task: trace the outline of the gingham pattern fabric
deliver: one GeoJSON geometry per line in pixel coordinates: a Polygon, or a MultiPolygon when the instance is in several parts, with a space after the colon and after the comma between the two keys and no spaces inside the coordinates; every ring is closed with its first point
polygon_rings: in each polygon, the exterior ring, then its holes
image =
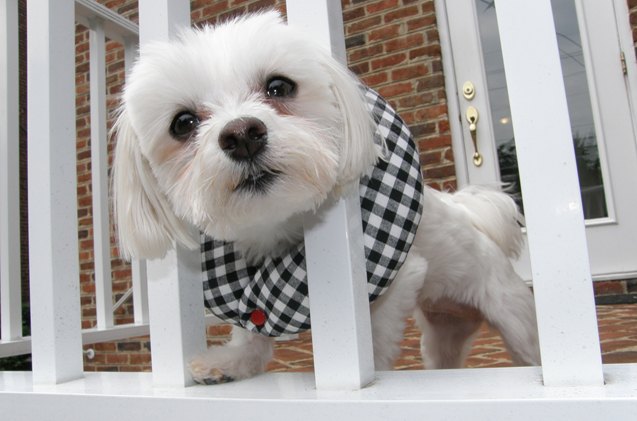
{"type": "MultiPolygon", "coordinates": [[[[407,127],[385,100],[368,87],[365,94],[378,127],[375,140],[378,145],[383,139],[387,146],[387,155],[376,164],[360,181],[359,189],[361,206],[369,300],[373,301],[388,288],[405,259],[415,236],[422,212],[421,198],[422,182],[418,152],[407,127]]],[[[223,320],[268,336],[297,333],[310,328],[310,318],[304,246],[303,242],[295,246],[285,255],[277,258],[267,258],[258,266],[249,266],[232,243],[219,241],[202,236],[203,274],[205,304],[215,315],[223,320]]]]}

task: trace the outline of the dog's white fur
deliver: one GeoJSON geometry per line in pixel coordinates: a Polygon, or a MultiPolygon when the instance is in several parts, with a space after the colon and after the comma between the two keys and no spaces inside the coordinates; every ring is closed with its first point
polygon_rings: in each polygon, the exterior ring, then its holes
{"type": "MultiPolygon", "coordinates": [[[[117,145],[114,166],[114,191],[120,250],[124,257],[161,258],[175,241],[193,249],[199,242],[188,234],[190,224],[219,240],[234,241],[250,262],[257,263],[265,256],[279,254],[302,239],[302,216],[313,211],[331,195],[338,195],[343,185],[358,179],[379,157],[379,148],[373,144],[374,125],[356,78],[306,35],[284,24],[277,13],[269,12],[236,19],[218,26],[185,31],[177,41],[147,45],[128,78],[116,127],[117,145]],[[230,121],[248,117],[259,118],[267,128],[267,147],[253,165],[230,159],[220,146],[219,135],[230,121]],[[186,109],[198,116],[200,125],[187,141],[177,140],[169,133],[172,119],[186,109]],[[290,98],[269,98],[265,93],[266,82],[273,76],[282,76],[297,83],[297,91],[290,98]],[[277,174],[265,190],[258,192],[236,188],[247,178],[261,172],[277,174]]],[[[508,196],[493,189],[471,187],[452,195],[425,188],[423,194],[423,217],[411,252],[390,289],[372,305],[372,315],[376,369],[390,369],[397,354],[405,320],[413,311],[423,332],[422,351],[427,368],[461,367],[481,318],[444,317],[446,304],[474,308],[500,330],[517,363],[539,364],[539,354],[532,294],[515,273],[508,260],[519,252],[522,240],[516,206],[508,196]]],[[[272,354],[272,339],[235,328],[231,342],[194,359],[190,366],[194,379],[205,384],[249,377],[263,371],[272,354]]]]}

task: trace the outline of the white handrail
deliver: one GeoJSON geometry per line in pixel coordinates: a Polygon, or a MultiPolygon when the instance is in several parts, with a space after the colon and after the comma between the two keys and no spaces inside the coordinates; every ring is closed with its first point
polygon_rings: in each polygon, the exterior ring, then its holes
{"type": "Polygon", "coordinates": [[[137,40],[139,34],[139,30],[137,25],[129,20],[116,13],[110,9],[92,0],[75,0],[75,20],[86,27],[90,27],[90,20],[95,19],[100,19],[103,23],[105,36],[122,44],[126,44],[130,40],[137,40]]]}

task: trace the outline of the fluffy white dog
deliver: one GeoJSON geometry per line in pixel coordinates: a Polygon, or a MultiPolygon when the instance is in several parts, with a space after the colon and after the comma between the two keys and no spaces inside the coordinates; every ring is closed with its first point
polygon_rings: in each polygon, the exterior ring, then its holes
{"type": "MultiPolygon", "coordinates": [[[[308,36],[285,24],[276,12],[267,12],[237,19],[217,26],[185,31],[177,41],[148,45],[129,76],[116,126],[117,144],[114,166],[115,205],[121,254],[126,257],[156,258],[163,256],[175,241],[195,249],[201,242],[188,234],[190,224],[210,238],[230,244],[234,253],[255,269],[272,259],[284,259],[303,242],[303,215],[339,195],[348,184],[355,183],[386,158],[387,144],[378,138],[376,122],[359,81],[308,36]]],[[[508,258],[518,255],[522,240],[517,209],[510,197],[493,189],[471,187],[454,194],[441,193],[425,187],[419,192],[420,222],[389,286],[371,305],[376,370],[390,369],[397,355],[406,317],[414,313],[422,332],[422,355],[427,368],[461,367],[483,317],[499,330],[517,364],[540,363],[533,296],[512,268],[508,258]]],[[[235,328],[230,343],[210,349],[189,364],[195,381],[208,384],[246,378],[262,372],[272,355],[271,333],[260,331],[271,308],[251,312],[237,324],[250,329],[235,328]]],[[[215,297],[208,299],[214,310],[215,297]]]]}

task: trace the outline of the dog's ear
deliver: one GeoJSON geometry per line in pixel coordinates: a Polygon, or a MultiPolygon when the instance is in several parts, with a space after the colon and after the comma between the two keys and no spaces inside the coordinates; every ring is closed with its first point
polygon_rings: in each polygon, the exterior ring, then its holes
{"type": "Polygon", "coordinates": [[[374,135],[376,128],[371,111],[365,98],[361,83],[346,67],[330,57],[324,60],[325,67],[332,79],[332,89],[343,116],[343,138],[339,182],[344,183],[358,179],[373,165],[382,154],[382,149],[374,143],[374,135]]]}
{"type": "Polygon", "coordinates": [[[120,255],[124,258],[162,258],[168,250],[173,247],[173,241],[177,241],[186,247],[194,249],[198,246],[187,224],[174,214],[168,200],[160,190],[157,181],[148,161],[141,152],[138,139],[131,125],[125,109],[122,109],[119,114],[113,130],[117,140],[113,165],[113,182],[114,211],[116,220],[120,255]]]}

